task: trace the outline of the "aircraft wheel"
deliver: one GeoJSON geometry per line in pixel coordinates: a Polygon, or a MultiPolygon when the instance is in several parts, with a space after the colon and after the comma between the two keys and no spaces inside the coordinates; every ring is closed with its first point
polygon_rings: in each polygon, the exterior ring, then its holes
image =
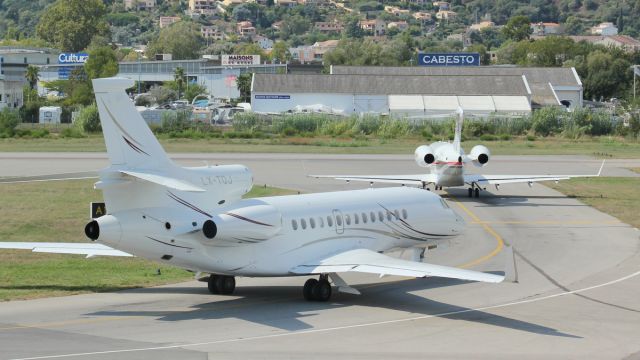
{"type": "Polygon", "coordinates": [[[320,280],[313,288],[312,293],[314,300],[324,302],[328,301],[331,297],[332,291],[330,283],[326,280],[320,280]]]}
{"type": "Polygon", "coordinates": [[[469,198],[473,197],[473,188],[468,188],[468,197],[471,197],[469,198]]]}
{"type": "Polygon", "coordinates": [[[480,190],[479,188],[475,188],[475,197],[478,198],[479,198],[480,190]]]}
{"type": "Polygon", "coordinates": [[[219,293],[225,295],[229,295],[233,293],[234,292],[236,283],[235,282],[235,278],[232,276],[220,276],[221,280],[219,282],[219,293]]]}
{"type": "Polygon", "coordinates": [[[316,279],[308,279],[305,283],[303,289],[303,295],[305,299],[305,300],[310,301],[314,300],[313,294],[313,290],[316,286],[318,284],[318,280],[316,279]]]}
{"type": "Polygon", "coordinates": [[[208,289],[210,293],[215,294],[219,294],[220,292],[218,285],[220,276],[211,274],[208,281],[208,289]]]}

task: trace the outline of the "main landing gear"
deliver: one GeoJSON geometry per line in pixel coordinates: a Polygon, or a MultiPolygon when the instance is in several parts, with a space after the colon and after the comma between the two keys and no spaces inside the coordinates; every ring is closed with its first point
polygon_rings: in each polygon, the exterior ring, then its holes
{"type": "Polygon", "coordinates": [[[213,294],[218,294],[227,295],[232,294],[235,289],[235,279],[233,276],[219,275],[211,274],[208,281],[208,287],[209,291],[213,294]]]}
{"type": "Polygon", "coordinates": [[[309,301],[318,301],[325,302],[329,300],[332,293],[332,289],[328,279],[328,274],[321,274],[319,280],[313,279],[309,279],[305,282],[303,290],[303,294],[305,299],[309,301]]]}
{"type": "Polygon", "coordinates": [[[472,183],[470,188],[468,188],[468,197],[471,198],[475,196],[477,199],[479,196],[480,192],[480,188],[474,183],[472,183]]]}

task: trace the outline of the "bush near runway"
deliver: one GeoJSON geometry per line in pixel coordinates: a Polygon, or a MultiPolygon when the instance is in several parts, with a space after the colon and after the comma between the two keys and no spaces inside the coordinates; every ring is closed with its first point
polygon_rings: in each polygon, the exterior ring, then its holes
{"type": "MultiPolygon", "coordinates": [[[[0,250],[0,301],[76,294],[80,293],[112,291],[177,282],[192,278],[193,274],[180,269],[137,258],[96,257],[89,259],[79,255],[62,255],[33,253],[22,250],[0,250]]],[[[0,241],[75,242],[86,242],[83,229],[88,219],[89,201],[102,201],[101,192],[93,190],[94,180],[75,180],[69,181],[43,183],[3,184],[0,202],[0,241]]],[[[287,190],[261,186],[256,186],[248,195],[252,197],[266,196],[293,193],[287,190]]]]}

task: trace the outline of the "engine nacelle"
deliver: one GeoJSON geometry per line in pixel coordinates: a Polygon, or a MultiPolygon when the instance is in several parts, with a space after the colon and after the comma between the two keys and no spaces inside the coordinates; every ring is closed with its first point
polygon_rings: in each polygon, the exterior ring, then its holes
{"type": "Polygon", "coordinates": [[[427,167],[435,162],[435,156],[430,146],[422,145],[415,149],[415,162],[421,167],[427,167]]]}
{"type": "Polygon", "coordinates": [[[474,165],[480,167],[485,166],[488,162],[490,157],[490,153],[489,149],[485,146],[481,145],[475,145],[472,149],[468,156],[469,159],[472,160],[474,165]]]}
{"type": "Polygon", "coordinates": [[[202,233],[206,242],[230,241],[236,243],[254,243],[268,239],[275,235],[281,230],[282,224],[282,217],[279,211],[272,206],[264,204],[258,204],[251,206],[243,207],[236,209],[232,209],[215,216],[211,219],[204,221],[202,228],[202,233]]]}

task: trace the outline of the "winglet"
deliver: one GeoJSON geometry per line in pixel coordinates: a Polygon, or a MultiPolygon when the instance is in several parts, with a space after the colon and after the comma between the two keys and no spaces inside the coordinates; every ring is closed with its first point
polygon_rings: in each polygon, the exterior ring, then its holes
{"type": "Polygon", "coordinates": [[[604,159],[598,172],[596,176],[598,177],[600,176],[604,166],[606,159],[604,159]]]}
{"type": "Polygon", "coordinates": [[[510,244],[505,247],[505,257],[506,255],[505,264],[505,276],[503,281],[515,283],[518,283],[518,275],[515,258],[513,247],[510,244]]]}

